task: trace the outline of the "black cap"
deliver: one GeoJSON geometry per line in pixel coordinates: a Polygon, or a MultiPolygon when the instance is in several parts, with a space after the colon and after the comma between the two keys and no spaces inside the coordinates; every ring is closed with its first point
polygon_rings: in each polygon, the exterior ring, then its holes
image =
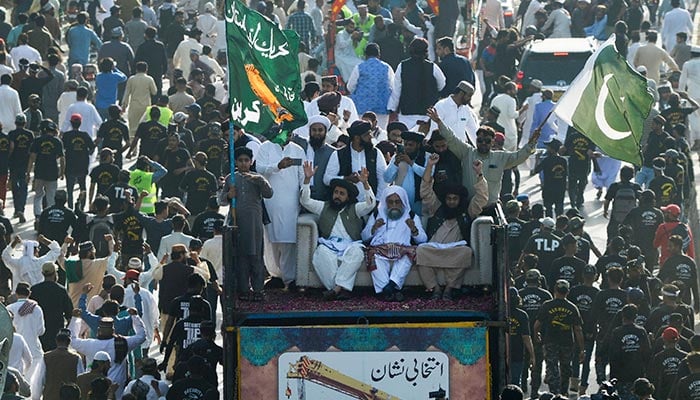
{"type": "Polygon", "coordinates": [[[401,133],[402,140],[403,139],[407,141],[413,141],[418,143],[422,143],[425,137],[425,135],[419,132],[409,131],[405,131],[401,133]]]}
{"type": "Polygon", "coordinates": [[[330,185],[331,190],[337,186],[344,188],[347,192],[351,202],[356,200],[359,194],[359,191],[356,185],[344,179],[336,178],[331,180],[330,185]]]}
{"type": "Polygon", "coordinates": [[[353,122],[347,130],[350,137],[362,135],[370,131],[372,125],[368,122],[363,120],[358,120],[353,122]]]}

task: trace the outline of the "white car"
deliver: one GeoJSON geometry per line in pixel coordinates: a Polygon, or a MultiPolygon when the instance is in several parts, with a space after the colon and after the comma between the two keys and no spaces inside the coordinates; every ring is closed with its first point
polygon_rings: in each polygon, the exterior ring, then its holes
{"type": "Polygon", "coordinates": [[[549,38],[531,42],[525,48],[516,73],[516,82],[519,87],[526,87],[534,79],[539,79],[543,84],[543,88],[551,89],[554,93],[554,100],[558,99],[569,86],[583,68],[588,57],[593,54],[597,46],[595,42],[587,38],[549,38]]]}

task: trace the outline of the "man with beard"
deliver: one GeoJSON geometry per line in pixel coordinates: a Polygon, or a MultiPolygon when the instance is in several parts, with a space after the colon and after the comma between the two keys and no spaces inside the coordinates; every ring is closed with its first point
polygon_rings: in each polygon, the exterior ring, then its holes
{"type": "Polygon", "coordinates": [[[324,184],[323,178],[327,168],[328,162],[335,149],[325,142],[327,132],[331,125],[330,119],[322,115],[317,115],[309,118],[309,136],[308,140],[298,136],[293,136],[292,141],[302,147],[306,154],[305,160],[311,163],[315,168],[315,173],[310,183],[311,198],[323,202],[329,200],[331,196],[330,191],[328,186],[324,184]]]}
{"type": "Polygon", "coordinates": [[[425,242],[427,238],[419,217],[410,211],[410,205],[406,191],[401,186],[389,186],[384,191],[376,214],[370,217],[362,233],[362,240],[370,243],[367,253],[368,269],[371,273],[375,292],[381,295],[387,301],[403,301],[404,297],[401,289],[415,257],[415,245],[425,242]]]}
{"type": "Polygon", "coordinates": [[[632,227],[632,243],[640,248],[644,256],[647,266],[652,269],[657,264],[659,255],[658,250],[653,244],[654,235],[659,225],[664,222],[662,211],[655,206],[655,193],[650,190],[646,190],[641,193],[640,197],[639,206],[632,209],[625,218],[623,224],[632,227]]]}
{"type": "Polygon", "coordinates": [[[417,247],[416,252],[416,262],[420,276],[428,291],[432,293],[432,299],[452,300],[455,291],[461,287],[465,270],[471,266],[472,249],[468,245],[472,220],[480,214],[488,199],[488,189],[482,173],[482,161],[475,161],[472,167],[474,172],[479,178],[474,188],[475,194],[467,204],[468,192],[461,184],[448,184],[440,187],[439,191],[433,190],[432,173],[433,169],[439,160],[439,155],[430,155],[423,177],[420,190],[426,215],[431,215],[427,224],[427,233],[430,243],[440,243],[442,248],[428,247],[417,247]],[[444,271],[446,283],[444,293],[437,280],[437,274],[440,270],[444,271]]]}
{"type": "Polygon", "coordinates": [[[361,233],[363,226],[362,218],[373,210],[376,202],[372,189],[368,182],[369,173],[366,168],[361,169],[358,179],[362,183],[365,194],[364,202],[357,202],[358,192],[357,187],[350,181],[336,178],[331,181],[331,200],[323,202],[311,198],[310,183],[316,172],[316,168],[307,160],[304,164],[305,177],[301,195],[301,203],[304,208],[319,216],[318,226],[319,230],[319,244],[314,253],[312,263],[317,274],[327,290],[323,295],[325,300],[344,300],[349,298],[353,288],[357,272],[361,266],[364,256],[363,246],[361,242],[361,233]]]}
{"type": "Polygon", "coordinates": [[[344,179],[356,184],[359,193],[358,201],[364,201],[364,189],[360,190],[359,172],[365,167],[368,171],[368,182],[376,196],[381,196],[387,185],[384,178],[384,174],[387,167],[384,158],[377,149],[373,147],[370,134],[371,126],[369,122],[360,120],[352,123],[348,131],[350,138],[350,145],[335,152],[330,158],[323,179],[324,184],[329,185],[332,179],[344,179]]]}
{"type": "Polygon", "coordinates": [[[453,152],[462,162],[462,183],[467,189],[475,187],[477,177],[466,169],[477,160],[481,160],[486,168],[484,176],[488,183],[489,195],[488,206],[493,206],[498,199],[501,189],[503,170],[515,167],[525,161],[534,151],[537,140],[540,134],[539,130],[534,131],[529,140],[527,145],[516,152],[506,151],[491,151],[491,143],[496,135],[492,128],[483,127],[478,129],[476,148],[472,147],[461,141],[456,137],[451,128],[444,124],[435,108],[430,108],[427,115],[437,124],[441,134],[447,142],[449,150],[453,152]]]}
{"type": "MultiPolygon", "coordinates": [[[[446,87],[452,94],[437,102],[434,106],[438,113],[445,118],[444,123],[451,127],[458,138],[463,142],[474,141],[476,138],[476,133],[479,127],[477,118],[470,105],[470,102],[475,90],[472,84],[466,81],[460,81],[456,87],[446,87]]],[[[432,123],[431,129],[437,129],[436,125],[432,123]]]]}
{"type": "Polygon", "coordinates": [[[404,141],[403,151],[398,151],[388,164],[384,176],[385,181],[404,188],[408,195],[412,211],[418,215],[422,215],[422,205],[420,191],[421,181],[425,170],[426,158],[429,156],[423,148],[423,144],[424,134],[417,132],[407,131],[402,133],[402,137],[404,141]]]}

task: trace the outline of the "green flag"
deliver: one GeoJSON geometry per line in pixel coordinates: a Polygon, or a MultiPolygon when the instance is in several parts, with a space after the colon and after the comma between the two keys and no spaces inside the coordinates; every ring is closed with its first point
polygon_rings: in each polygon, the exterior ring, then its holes
{"type": "Polygon", "coordinates": [[[278,25],[268,19],[261,14],[248,8],[243,2],[236,0],[226,0],[226,9],[225,13],[229,75],[229,92],[232,121],[251,133],[267,134],[271,126],[281,124],[283,131],[289,131],[306,124],[307,120],[301,96],[301,81],[297,51],[299,43],[299,38],[295,31],[279,29],[278,25]]]}
{"type": "Polygon", "coordinates": [[[554,112],[559,118],[588,137],[604,152],[610,157],[637,165],[641,165],[640,143],[644,122],[649,114],[654,101],[645,78],[637,72],[615,48],[615,36],[613,35],[588,59],[583,69],[558,102],[554,112]]]}

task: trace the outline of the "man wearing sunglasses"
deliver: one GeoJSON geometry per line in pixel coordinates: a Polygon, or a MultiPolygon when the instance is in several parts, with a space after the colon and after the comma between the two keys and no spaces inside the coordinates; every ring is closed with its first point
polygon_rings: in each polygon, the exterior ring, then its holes
{"type": "Polygon", "coordinates": [[[525,161],[534,151],[537,140],[540,134],[540,129],[534,131],[526,146],[517,151],[504,151],[492,150],[492,143],[495,138],[495,131],[489,127],[480,127],[477,132],[476,149],[456,138],[451,128],[445,125],[434,108],[428,108],[427,114],[438,126],[440,133],[447,142],[449,150],[462,160],[463,171],[462,178],[464,186],[471,189],[480,177],[470,173],[465,169],[470,168],[474,161],[481,160],[484,166],[483,175],[488,184],[489,197],[487,207],[494,205],[498,199],[501,188],[501,181],[504,170],[515,167],[525,161]]]}

